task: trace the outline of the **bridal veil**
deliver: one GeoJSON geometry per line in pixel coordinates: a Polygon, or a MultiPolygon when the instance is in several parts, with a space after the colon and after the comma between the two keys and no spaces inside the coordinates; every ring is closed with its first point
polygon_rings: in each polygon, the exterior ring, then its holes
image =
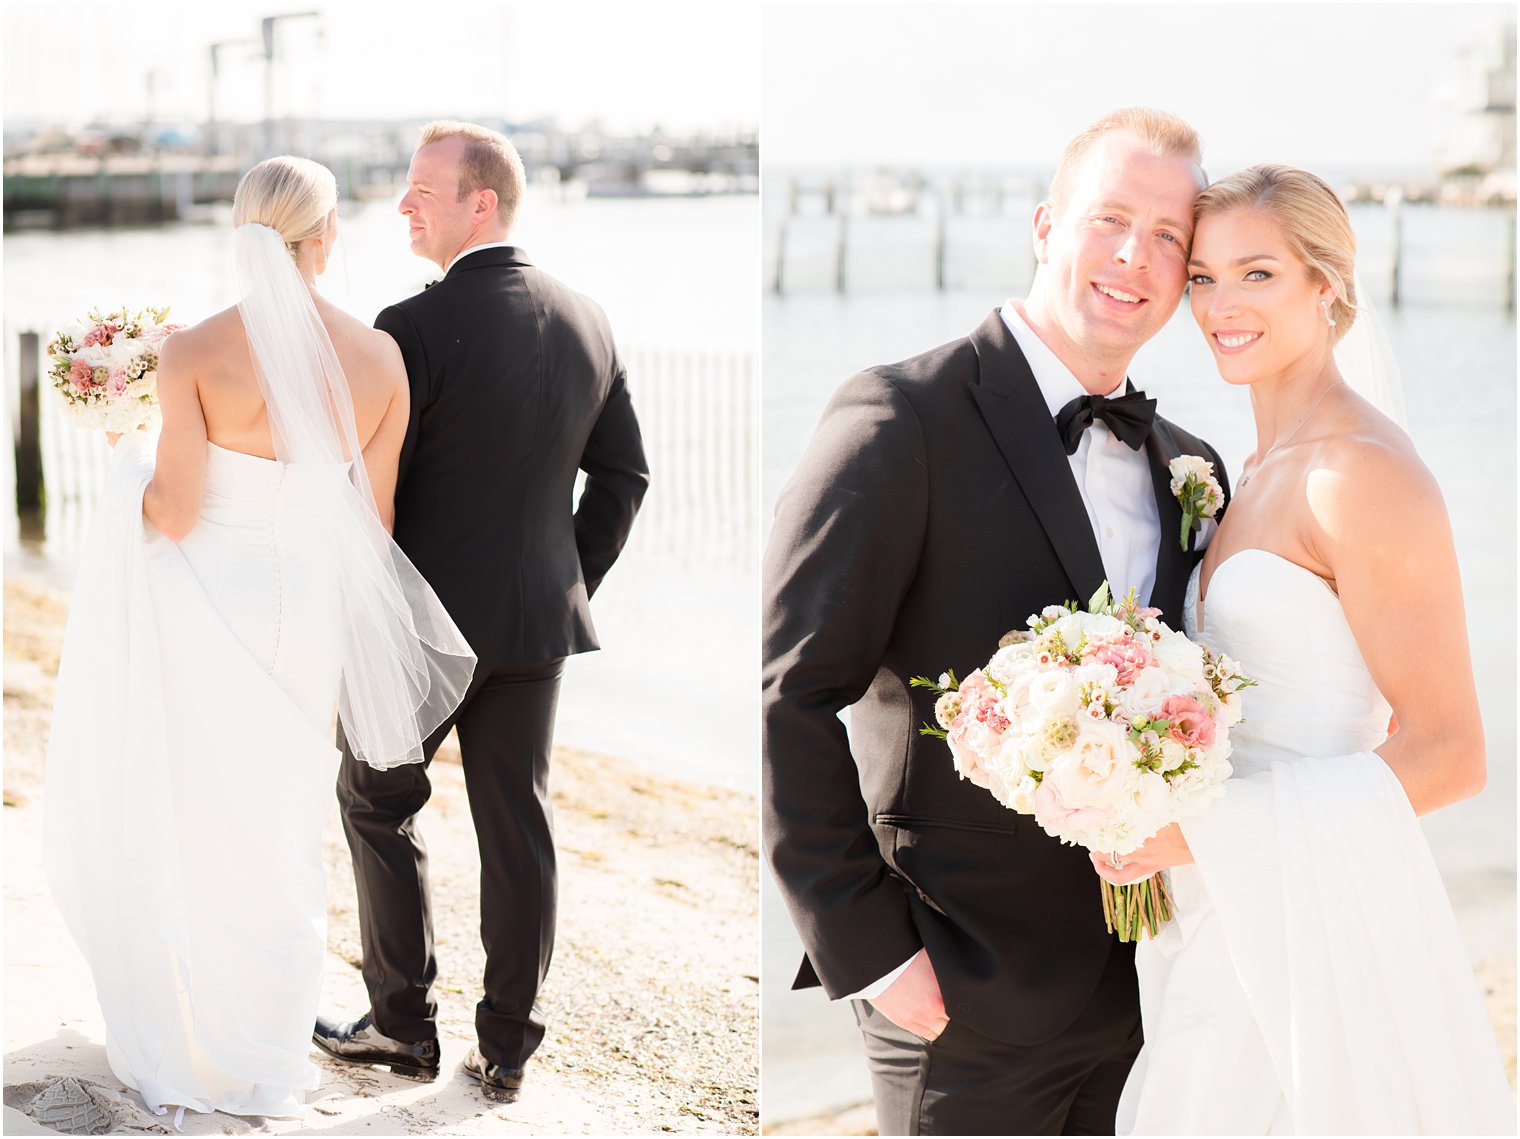
{"type": "Polygon", "coordinates": [[[253,221],[237,227],[234,237],[241,298],[238,307],[248,335],[256,376],[267,407],[276,457],[285,464],[301,464],[318,477],[313,480],[329,518],[342,580],[342,679],[339,713],[346,742],[355,757],[380,769],[423,760],[422,743],[458,706],[472,676],[476,658],[432,590],[381,524],[357,437],[351,392],[312,297],[278,231],[253,221]]]}

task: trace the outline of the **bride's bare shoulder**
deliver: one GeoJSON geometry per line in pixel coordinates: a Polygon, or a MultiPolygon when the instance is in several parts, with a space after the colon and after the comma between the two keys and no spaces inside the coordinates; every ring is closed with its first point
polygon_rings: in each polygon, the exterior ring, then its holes
{"type": "Polygon", "coordinates": [[[1410,482],[1418,482],[1431,477],[1407,433],[1391,419],[1369,405],[1362,404],[1351,411],[1337,427],[1318,441],[1316,470],[1330,486],[1344,493],[1371,492],[1391,480],[1402,489],[1407,489],[1410,482]]]}
{"type": "Polygon", "coordinates": [[[200,371],[219,364],[235,353],[246,355],[246,334],[236,306],[232,306],[176,331],[166,339],[160,349],[160,369],[200,371]]]}
{"type": "Polygon", "coordinates": [[[1435,528],[1450,528],[1441,488],[1404,431],[1386,417],[1374,412],[1358,418],[1344,429],[1320,441],[1316,461],[1307,478],[1306,491],[1310,510],[1322,533],[1329,538],[1362,543],[1415,540],[1435,528]]]}
{"type": "Polygon", "coordinates": [[[386,387],[405,383],[405,373],[400,352],[393,338],[324,299],[318,302],[322,318],[352,384],[359,376],[372,377],[386,387]]]}

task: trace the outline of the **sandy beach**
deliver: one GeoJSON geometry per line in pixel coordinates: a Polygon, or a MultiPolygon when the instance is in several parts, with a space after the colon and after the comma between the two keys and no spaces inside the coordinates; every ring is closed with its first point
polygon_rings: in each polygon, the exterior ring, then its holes
{"type": "MultiPolygon", "coordinates": [[[[301,1120],[186,1114],[182,1129],[189,1134],[573,1134],[648,1133],[751,1134],[757,1130],[758,994],[756,808],[748,794],[650,774],[623,759],[557,748],[552,783],[560,864],[560,924],[555,957],[541,1000],[551,1027],[517,1104],[491,1105],[459,1068],[473,1040],[473,1011],[484,957],[477,934],[479,861],[456,750],[451,739],[431,768],[434,793],[421,818],[432,869],[443,1073],[432,1085],[321,1059],[322,1097],[301,1120]]],[[[45,739],[68,597],[39,581],[8,573],[5,585],[5,1133],[51,1134],[22,1113],[44,1085],[71,1075],[89,1083],[120,1112],[122,1130],[169,1134],[169,1119],[153,1119],[111,1074],[105,1059],[104,1030],[86,966],[70,940],[43,880],[40,849],[45,739]]],[[[334,801],[324,837],[329,889],[329,948],[321,1005],[330,1015],[357,1016],[365,1010],[353,879],[334,801]]]]}

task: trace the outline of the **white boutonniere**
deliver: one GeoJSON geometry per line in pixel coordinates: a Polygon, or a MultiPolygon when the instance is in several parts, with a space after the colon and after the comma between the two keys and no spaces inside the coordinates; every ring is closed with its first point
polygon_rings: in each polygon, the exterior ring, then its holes
{"type": "Polygon", "coordinates": [[[1170,490],[1184,512],[1180,536],[1181,546],[1185,552],[1188,548],[1189,535],[1195,529],[1202,530],[1202,520],[1215,518],[1223,503],[1223,492],[1213,473],[1213,464],[1197,456],[1182,455],[1169,461],[1169,472],[1172,477],[1170,490]]]}

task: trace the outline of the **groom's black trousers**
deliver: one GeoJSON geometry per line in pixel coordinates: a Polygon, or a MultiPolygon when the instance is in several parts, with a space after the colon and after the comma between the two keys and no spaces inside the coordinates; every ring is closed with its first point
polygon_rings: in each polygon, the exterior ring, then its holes
{"type": "Polygon", "coordinates": [[[482,1053],[491,1063],[519,1069],[542,1041],[546,1026],[535,1000],[551,958],[555,931],[556,871],[548,777],[555,711],[564,659],[479,670],[453,718],[440,726],[424,744],[425,762],[379,772],[345,752],[337,790],[355,870],[365,977],[375,1028],[394,1039],[417,1043],[436,1037],[435,961],[425,846],[415,817],[431,795],[427,767],[451,728],[457,727],[464,776],[480,854],[481,937],[486,953],[483,997],[477,1005],[476,1028],[482,1053]]]}
{"type": "Polygon", "coordinates": [[[1139,1009],[1135,997],[1133,948],[1116,942],[1098,986],[1078,1019],[1051,1040],[1032,1045],[1014,1045],[994,1040],[953,1021],[938,1038],[929,1043],[894,1024],[865,1001],[852,1001],[866,1045],[880,1135],[1114,1135],[1118,1098],[1142,1043],[1139,1009]]]}

